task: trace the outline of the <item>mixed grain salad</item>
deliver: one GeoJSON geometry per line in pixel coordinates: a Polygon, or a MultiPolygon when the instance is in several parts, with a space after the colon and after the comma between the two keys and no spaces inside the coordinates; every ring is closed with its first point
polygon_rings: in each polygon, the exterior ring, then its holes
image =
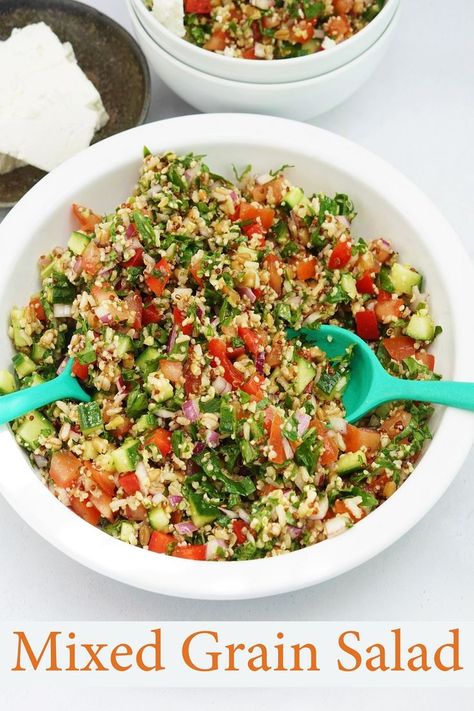
{"type": "Polygon", "coordinates": [[[356,211],[347,195],[306,194],[286,177],[288,166],[256,176],[249,167],[231,181],[212,172],[201,155],[152,154],[146,149],[136,189],[111,215],[99,216],[83,206],[73,205],[78,229],[71,234],[66,248],[57,248],[40,259],[41,289],[24,308],[12,309],[10,332],[16,351],[13,361],[15,374],[0,372],[1,393],[51,380],[73,358],[73,373],[93,397],[89,404],[62,400],[13,422],[13,432],[41,473],[52,494],[84,520],[128,544],[177,557],[200,560],[243,560],[277,555],[318,543],[350,528],[391,496],[412,472],[423,445],[431,437],[427,422],[433,408],[421,403],[383,405],[356,426],[346,423],[341,397],[349,376],[351,352],[330,360],[321,349],[286,337],[287,329],[332,324],[350,328],[369,343],[391,374],[418,379],[434,379],[434,357],[426,349],[438,333],[423,295],[422,275],[411,266],[400,263],[393,248],[381,237],[368,242],[355,237],[350,226],[356,211]]]}
{"type": "MultiPolygon", "coordinates": [[[[183,28],[187,40],[210,51],[222,53],[228,56],[250,59],[281,59],[308,55],[327,49],[347,39],[365,27],[383,8],[386,0],[184,0],[184,18],[177,23],[183,28]]],[[[170,8],[160,7],[163,0],[145,0],[146,6],[165,22],[170,8]]],[[[177,12],[182,13],[182,0],[177,0],[177,12]]],[[[177,19],[173,18],[173,27],[177,19]]]]}

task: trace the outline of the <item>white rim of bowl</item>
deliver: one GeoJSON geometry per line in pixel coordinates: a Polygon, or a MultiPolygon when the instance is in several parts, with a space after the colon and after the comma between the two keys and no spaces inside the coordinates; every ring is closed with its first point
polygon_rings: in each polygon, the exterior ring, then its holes
{"type": "MultiPolygon", "coordinates": [[[[467,455],[474,437],[473,414],[448,408],[444,410],[434,438],[414,472],[394,496],[343,535],[287,555],[251,561],[218,563],[181,560],[128,546],[86,523],[53,497],[25,459],[18,476],[4,476],[24,456],[6,426],[0,428],[4,475],[0,477],[0,491],[11,505],[37,533],[76,561],[106,576],[145,590],[186,598],[221,600],[246,599],[285,593],[320,583],[350,570],[372,558],[397,540],[423,518],[451,483],[467,455]],[[428,470],[442,462],[441,472],[428,470]]],[[[432,203],[415,185],[384,161],[365,149],[335,134],[303,123],[261,115],[241,114],[202,114],[171,119],[144,125],[113,136],[85,150],[50,173],[22,198],[0,225],[4,248],[3,263],[5,272],[16,264],[23,252],[22,234],[31,234],[31,215],[41,216],[54,195],[68,184],[68,193],[81,188],[94,164],[96,180],[136,158],[138,169],[141,146],[148,145],[154,151],[165,150],[171,146],[180,151],[192,150],[192,143],[218,147],[230,143],[250,150],[254,146],[313,153],[321,161],[357,178],[376,194],[394,196],[398,208],[421,235],[429,251],[433,242],[449,248],[429,252],[438,274],[446,273],[454,286],[447,292],[450,315],[460,314],[453,321],[453,341],[455,345],[453,378],[460,380],[469,378],[474,344],[474,329],[469,327],[465,306],[469,301],[474,274],[470,260],[454,231],[432,203]],[[10,234],[21,235],[18,240],[7,239],[10,234]],[[197,135],[196,142],[186,137],[197,135]]]]}
{"type": "MultiPolygon", "coordinates": [[[[263,61],[228,56],[211,52],[180,37],[173,33],[158,21],[147,8],[143,5],[144,10],[149,13],[152,24],[156,23],[159,27],[159,30],[171,41],[177,41],[191,47],[190,52],[202,55],[201,53],[212,54],[219,59],[216,60],[224,64],[230,64],[236,61],[245,61],[251,66],[261,66],[263,61]]],[[[385,16],[392,5],[400,4],[400,0],[386,0],[383,8],[373,20],[368,25],[351,37],[335,46],[323,52],[329,52],[334,55],[342,46],[347,47],[355,44],[354,40],[370,26],[374,22],[381,24],[380,18],[385,16]]],[[[291,62],[293,64],[297,63],[302,64],[317,61],[318,53],[312,55],[308,55],[301,57],[295,57],[284,59],[280,59],[270,60],[272,65],[281,66],[281,63],[291,62]]],[[[137,14],[133,6],[143,2],[141,0],[128,0],[129,10],[133,10],[137,14]]]]}
{"type": "Polygon", "coordinates": [[[400,8],[398,8],[382,34],[367,48],[353,59],[336,68],[310,78],[286,82],[275,82],[271,83],[242,81],[230,79],[215,75],[196,68],[179,59],[163,48],[155,41],[141,22],[137,14],[133,10],[132,23],[144,42],[148,43],[150,50],[166,57],[170,64],[185,68],[186,72],[195,78],[197,83],[202,76],[228,89],[230,85],[234,85],[237,92],[237,87],[247,87],[260,93],[270,93],[274,94],[275,90],[287,91],[300,89],[306,86],[312,87],[315,82],[333,81],[335,75],[341,75],[353,69],[357,64],[367,60],[369,54],[375,52],[380,42],[386,41],[395,29],[400,15],[400,8]]]}

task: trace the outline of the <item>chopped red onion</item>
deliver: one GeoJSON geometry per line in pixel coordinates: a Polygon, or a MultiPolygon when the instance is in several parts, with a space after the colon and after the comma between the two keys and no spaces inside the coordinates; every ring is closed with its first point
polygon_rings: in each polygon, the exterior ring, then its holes
{"type": "Polygon", "coordinates": [[[135,472],[139,482],[141,492],[145,494],[146,492],[146,483],[148,479],[148,472],[142,460],[137,465],[135,472]]]}
{"type": "Polygon", "coordinates": [[[319,505],[318,512],[310,517],[313,520],[323,520],[327,513],[329,508],[329,503],[328,498],[329,497],[325,496],[319,499],[319,505]]]}
{"type": "Polygon", "coordinates": [[[238,203],[239,201],[239,197],[236,192],[232,190],[230,193],[230,196],[232,200],[234,203],[238,203]]]}
{"type": "Polygon", "coordinates": [[[339,215],[337,218],[340,223],[341,224],[347,229],[351,228],[350,227],[350,223],[346,216],[342,215],[339,215]]]}
{"type": "Polygon", "coordinates": [[[202,442],[197,442],[195,445],[193,450],[193,454],[200,454],[205,448],[205,444],[202,442]]]}
{"type": "Polygon", "coordinates": [[[214,328],[219,324],[219,319],[217,316],[213,318],[210,325],[214,328]]]}
{"type": "Polygon", "coordinates": [[[64,370],[69,360],[69,357],[67,357],[63,359],[58,368],[56,372],[59,376],[64,370]]]}
{"type": "Polygon", "coordinates": [[[302,325],[306,326],[310,325],[319,319],[320,314],[317,311],[310,314],[303,320],[302,325]]]}
{"type": "Polygon", "coordinates": [[[170,333],[167,345],[167,352],[169,353],[173,348],[175,344],[178,333],[178,329],[177,325],[174,325],[170,333]]]}
{"type": "Polygon", "coordinates": [[[183,497],[179,495],[170,495],[168,498],[169,503],[172,507],[176,507],[183,499],[183,497]]]}
{"type": "Polygon", "coordinates": [[[211,383],[218,395],[226,394],[231,392],[232,388],[231,384],[226,381],[223,377],[219,376],[211,383]]]}
{"type": "Polygon", "coordinates": [[[288,526],[287,528],[291,538],[295,539],[301,536],[302,532],[303,532],[302,529],[294,526],[288,526]]]}
{"type": "Polygon", "coordinates": [[[242,287],[238,289],[240,295],[249,299],[250,303],[254,303],[256,301],[256,297],[254,293],[251,288],[247,287],[242,287]]]}
{"type": "Polygon", "coordinates": [[[196,314],[199,320],[203,320],[202,319],[204,315],[204,312],[202,308],[198,306],[196,308],[196,314]]]}
{"type": "Polygon", "coordinates": [[[191,535],[199,529],[195,526],[191,521],[180,522],[175,524],[175,529],[182,535],[191,535]]]}
{"type": "Polygon", "coordinates": [[[249,524],[250,522],[250,517],[246,511],[242,508],[239,508],[238,511],[238,515],[245,523],[249,524]]]}
{"type": "Polygon", "coordinates": [[[227,516],[231,519],[238,519],[239,517],[239,515],[235,512],[229,509],[227,509],[223,507],[219,507],[220,510],[227,516]]]}
{"type": "Polygon", "coordinates": [[[293,459],[294,455],[294,453],[288,440],[284,437],[282,438],[283,444],[283,448],[286,459],[293,459]]]}
{"type": "Polygon", "coordinates": [[[184,403],[182,407],[184,415],[190,422],[196,422],[200,414],[198,402],[197,400],[189,400],[184,403]]]}
{"type": "Polygon", "coordinates": [[[122,393],[127,391],[127,387],[121,375],[115,381],[116,386],[119,393],[122,393]]]}
{"type": "Polygon", "coordinates": [[[106,324],[106,325],[112,323],[112,316],[106,304],[101,304],[95,308],[95,312],[101,323],[106,324]]]}
{"type": "Polygon", "coordinates": [[[72,308],[70,304],[62,304],[56,303],[53,307],[53,313],[55,318],[66,318],[71,317],[72,312],[72,308]]]}
{"type": "Polygon", "coordinates": [[[341,434],[345,434],[347,429],[347,423],[343,418],[339,417],[332,417],[329,421],[331,426],[333,430],[341,434]]]}
{"type": "Polygon", "coordinates": [[[219,444],[220,440],[219,434],[215,431],[209,430],[206,434],[206,442],[209,447],[215,447],[219,444]]]}
{"type": "Polygon", "coordinates": [[[128,227],[125,233],[125,236],[129,239],[136,235],[137,231],[135,224],[131,223],[128,227]]]}
{"type": "Polygon", "coordinates": [[[256,182],[256,183],[260,185],[264,185],[272,181],[273,181],[274,177],[269,173],[265,173],[257,177],[256,182]]]}
{"type": "Polygon", "coordinates": [[[82,258],[81,257],[77,257],[74,261],[72,267],[73,270],[75,274],[80,274],[82,270],[83,262],[82,258]]]}
{"type": "Polygon", "coordinates": [[[298,422],[298,426],[297,431],[299,437],[302,437],[308,428],[311,421],[311,417],[303,411],[299,410],[295,412],[295,416],[298,422]]]}
{"type": "Polygon", "coordinates": [[[227,544],[224,540],[220,539],[212,539],[207,543],[206,552],[206,560],[212,560],[217,558],[218,549],[227,549],[227,544]]]}
{"type": "Polygon", "coordinates": [[[33,458],[37,467],[40,469],[43,469],[47,467],[48,461],[44,456],[38,455],[34,455],[33,458]]]}
{"type": "Polygon", "coordinates": [[[175,413],[171,411],[167,410],[163,408],[164,409],[160,409],[156,412],[157,416],[163,419],[169,419],[173,418],[175,413]]]}
{"type": "Polygon", "coordinates": [[[257,372],[261,375],[264,375],[265,356],[265,352],[263,351],[258,354],[258,355],[255,363],[257,372]]]}

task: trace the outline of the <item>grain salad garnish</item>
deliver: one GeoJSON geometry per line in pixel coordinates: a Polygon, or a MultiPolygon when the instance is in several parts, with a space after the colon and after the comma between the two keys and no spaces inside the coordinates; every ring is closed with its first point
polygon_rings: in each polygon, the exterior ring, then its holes
{"type": "Polygon", "coordinates": [[[376,17],[385,4],[385,0],[185,0],[183,5],[182,0],[164,5],[163,0],[144,0],[146,6],[165,24],[174,32],[178,27],[188,41],[207,50],[232,57],[261,60],[282,59],[308,55],[329,49],[360,31],[376,17]]]}
{"type": "Polygon", "coordinates": [[[66,248],[58,247],[40,259],[41,289],[24,308],[12,309],[10,334],[17,352],[13,360],[15,374],[0,372],[0,388],[3,393],[52,379],[70,357],[74,359],[73,372],[93,397],[90,403],[59,401],[12,423],[16,439],[29,453],[51,492],[80,517],[132,546],[193,560],[241,560],[272,556],[309,546],[347,530],[392,495],[410,474],[430,433],[427,423],[433,408],[417,403],[383,405],[356,426],[346,423],[341,397],[349,375],[351,352],[331,361],[321,349],[286,339],[286,329],[332,323],[352,330],[369,342],[384,366],[395,376],[433,380],[434,358],[426,349],[437,334],[423,291],[421,273],[401,262],[383,237],[367,242],[354,236],[350,227],[356,212],[348,195],[307,194],[287,178],[288,166],[256,176],[249,167],[231,180],[213,173],[201,155],[152,154],[146,149],[136,189],[113,213],[100,217],[89,209],[73,205],[79,229],[71,234],[66,248]]]}

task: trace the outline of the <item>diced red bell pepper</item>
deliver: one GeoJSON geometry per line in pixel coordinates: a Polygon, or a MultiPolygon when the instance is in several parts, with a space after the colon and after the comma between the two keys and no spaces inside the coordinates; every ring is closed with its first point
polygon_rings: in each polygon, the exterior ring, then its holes
{"type": "Polygon", "coordinates": [[[247,537],[244,531],[248,530],[248,524],[244,521],[240,519],[233,519],[232,524],[232,528],[237,540],[237,543],[240,545],[247,541],[247,537]]]}
{"type": "Polygon", "coordinates": [[[124,263],[124,267],[128,268],[133,267],[138,267],[143,265],[143,254],[144,250],[141,248],[136,248],[134,256],[124,263]]]}
{"type": "Polygon", "coordinates": [[[264,381],[264,377],[260,375],[256,374],[241,386],[241,390],[255,398],[256,401],[259,401],[263,399],[264,395],[262,391],[261,386],[264,381]]]}
{"type": "Polygon", "coordinates": [[[358,335],[365,340],[377,340],[379,337],[379,331],[377,319],[374,311],[370,310],[363,310],[355,313],[356,329],[357,335],[358,335]]]}
{"type": "Polygon", "coordinates": [[[136,494],[140,490],[140,486],[139,481],[137,475],[133,472],[123,473],[119,478],[119,484],[123,489],[128,496],[132,496],[136,494]]]}
{"type": "Polygon", "coordinates": [[[235,388],[239,387],[244,382],[244,377],[242,373],[235,368],[227,355],[227,347],[224,341],[218,338],[214,338],[209,341],[208,348],[209,352],[214,358],[218,358],[224,370],[224,378],[235,388]]]}
{"type": "Polygon", "coordinates": [[[146,445],[153,444],[157,446],[161,453],[163,457],[167,456],[171,452],[172,448],[171,441],[171,433],[167,430],[161,428],[157,428],[146,440],[146,445]]]}
{"type": "Polygon", "coordinates": [[[172,268],[168,261],[163,257],[155,266],[152,275],[146,277],[145,282],[152,292],[157,296],[161,296],[170,278],[172,272],[172,268]]]}
{"type": "Polygon", "coordinates": [[[193,545],[177,546],[173,551],[172,556],[185,559],[198,560],[206,560],[206,552],[207,546],[204,544],[200,545],[193,545]]]}
{"type": "Polygon", "coordinates": [[[202,277],[200,274],[201,263],[202,262],[199,261],[192,263],[189,268],[189,270],[193,278],[200,287],[204,286],[204,282],[202,277]]]}
{"type": "Polygon", "coordinates": [[[244,342],[246,348],[252,355],[257,356],[260,350],[261,342],[261,337],[255,330],[245,327],[238,326],[238,333],[240,337],[244,342]]]}
{"type": "Polygon", "coordinates": [[[328,265],[329,269],[340,269],[347,265],[352,255],[351,244],[352,243],[348,240],[344,241],[340,241],[333,249],[328,261],[328,265]]]}
{"type": "Polygon", "coordinates": [[[375,284],[373,279],[370,273],[366,272],[365,274],[356,281],[356,287],[358,292],[362,294],[375,294],[375,284]]]}
{"type": "Polygon", "coordinates": [[[177,306],[173,306],[173,319],[175,325],[181,326],[181,330],[184,335],[191,335],[193,330],[193,325],[192,323],[182,326],[183,321],[186,319],[186,315],[181,312],[177,306]]]}
{"type": "Polygon", "coordinates": [[[153,531],[150,538],[148,545],[148,549],[153,552],[163,554],[170,553],[172,545],[176,543],[176,540],[173,535],[164,533],[159,531],[153,531]]]}
{"type": "Polygon", "coordinates": [[[42,322],[46,321],[46,315],[43,307],[38,297],[34,297],[30,299],[30,305],[37,319],[42,322]]]}
{"type": "Polygon", "coordinates": [[[72,370],[72,374],[78,378],[82,380],[86,380],[88,376],[89,370],[89,366],[82,364],[76,359],[74,359],[72,370]]]}
{"type": "Polygon", "coordinates": [[[144,306],[142,314],[142,322],[144,326],[148,325],[152,323],[158,323],[162,320],[163,314],[159,310],[155,304],[150,303],[146,306],[144,306]]]}
{"type": "Polygon", "coordinates": [[[185,12],[191,14],[210,14],[211,10],[211,0],[185,0],[185,12]]]}

